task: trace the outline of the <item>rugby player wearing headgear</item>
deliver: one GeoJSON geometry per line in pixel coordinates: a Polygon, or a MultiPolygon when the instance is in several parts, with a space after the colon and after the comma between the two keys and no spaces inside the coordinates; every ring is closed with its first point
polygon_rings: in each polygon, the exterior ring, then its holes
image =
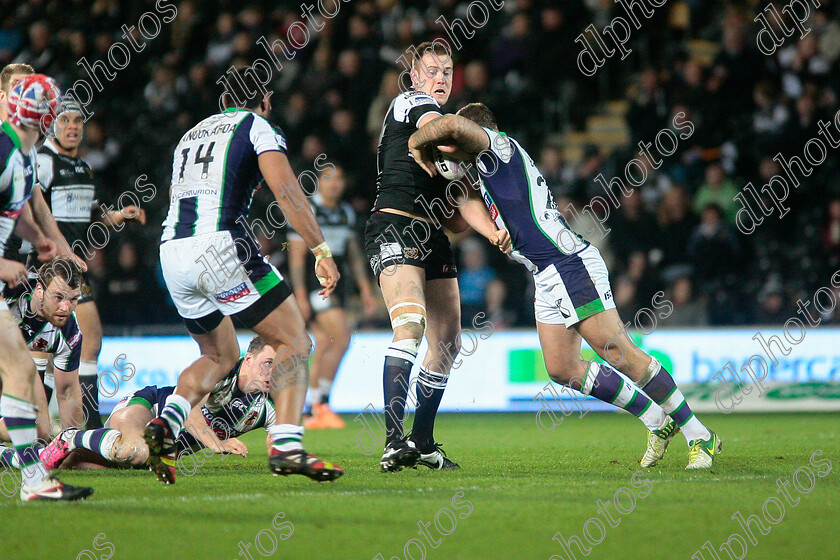
{"type": "Polygon", "coordinates": [[[240,357],[232,317],[261,336],[277,352],[269,391],[276,410],[276,422],[268,429],[273,442],[269,454],[269,469],[276,475],[301,474],[319,481],[336,479],[344,470],[303,451],[301,415],[308,383],[308,361],[311,345],[300,310],[287,283],[273,266],[260,257],[256,242],[249,234],[246,221],[254,190],[264,181],[275,197],[287,220],[313,251],[323,298],[332,294],[340,275],[311,208],[288,161],[285,136],[265,119],[271,112],[270,95],[249,71],[239,70],[220,99],[226,110],[204,119],[183,135],[174,153],[169,212],[165,221],[160,251],[163,276],[172,299],[202,355],[181,373],[174,393],[168,397],[158,417],[149,422],[143,434],[150,450],[149,465],[161,481],[168,482],[175,462],[175,443],[192,409],[224,378],[240,357]]]}
{"type": "MultiPolygon", "coordinates": [[[[54,256],[55,251],[74,260],[83,270],[87,270],[86,264],[77,257],[73,253],[63,236],[40,190],[33,190],[26,206],[21,212],[21,218],[18,223],[18,227],[24,227],[34,219],[47,238],[57,245],[52,254],[43,254],[42,262],[54,256]]],[[[27,64],[16,63],[5,66],[0,72],[0,121],[6,122],[8,118],[7,101],[12,87],[18,80],[35,73],[33,67],[27,64]]],[[[19,253],[21,239],[13,234],[6,244],[6,257],[21,262],[25,260],[19,253]]],[[[36,143],[31,147],[29,156],[33,163],[34,183],[38,184],[38,174],[36,143]]],[[[51,126],[52,120],[48,126],[46,121],[41,123],[42,134],[46,135],[51,126]]],[[[22,237],[21,232],[15,232],[22,237]]]]}
{"type": "MultiPolygon", "coordinates": [[[[38,184],[61,232],[72,249],[81,258],[96,249],[90,248],[89,230],[94,212],[101,213],[101,222],[118,231],[122,230],[125,222],[146,223],[145,210],[134,205],[126,205],[121,211],[101,208],[97,199],[93,173],[89,166],[78,154],[84,131],[84,118],[78,103],[65,96],[52,128],[53,133],[38,150],[38,184]]],[[[84,394],[83,403],[87,427],[91,429],[103,427],[98,404],[97,361],[101,348],[102,328],[98,310],[92,296],[88,277],[83,274],[81,298],[76,312],[79,324],[84,334],[79,372],[81,387],[84,394]]],[[[33,266],[34,257],[31,253],[27,265],[33,266]]]]}
{"type": "MultiPolygon", "coordinates": [[[[8,282],[13,288],[26,276],[26,269],[19,263],[2,258],[6,244],[33,190],[34,171],[30,153],[36,142],[41,138],[44,126],[48,126],[57,114],[60,94],[54,81],[46,75],[36,74],[19,79],[11,89],[7,99],[7,121],[3,123],[0,133],[0,283],[8,282]]],[[[5,301],[0,296],[0,376],[3,393],[0,397],[0,413],[4,418],[22,473],[21,500],[73,500],[87,497],[94,491],[90,488],[66,485],[48,474],[41,463],[36,450],[36,409],[34,404],[35,368],[17,324],[5,301]]],[[[36,222],[25,222],[18,232],[35,245],[39,253],[55,252],[54,244],[48,241],[36,222]]]]}

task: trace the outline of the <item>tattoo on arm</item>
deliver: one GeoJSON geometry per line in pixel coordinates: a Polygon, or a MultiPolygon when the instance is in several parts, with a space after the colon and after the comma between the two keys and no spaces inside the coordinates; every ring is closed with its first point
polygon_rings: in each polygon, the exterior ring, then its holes
{"type": "Polygon", "coordinates": [[[430,144],[439,144],[454,140],[463,150],[469,153],[478,153],[487,147],[488,141],[486,133],[478,125],[467,119],[454,115],[447,115],[435,119],[424,125],[412,135],[409,141],[409,147],[420,147],[430,144]]]}

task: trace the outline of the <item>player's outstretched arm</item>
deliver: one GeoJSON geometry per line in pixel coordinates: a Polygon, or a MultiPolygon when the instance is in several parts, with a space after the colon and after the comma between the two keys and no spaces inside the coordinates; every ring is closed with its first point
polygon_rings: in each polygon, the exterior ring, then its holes
{"type": "Polygon", "coordinates": [[[511,244],[508,232],[503,229],[499,229],[490,217],[485,204],[478,193],[475,189],[470,188],[466,190],[470,195],[464,200],[459,200],[458,210],[464,220],[467,224],[506,254],[511,252],[511,244]]]}
{"type": "Polygon", "coordinates": [[[489,136],[479,125],[465,118],[451,114],[435,118],[424,124],[409,138],[408,147],[414,158],[432,177],[437,173],[429,152],[425,148],[431,145],[435,146],[453,144],[468,154],[475,155],[489,148],[490,146],[489,136]]]}
{"type": "MultiPolygon", "coordinates": [[[[60,231],[53,215],[46,201],[40,188],[34,188],[29,202],[28,203],[31,207],[34,220],[46,237],[55,244],[59,253],[73,261],[83,271],[87,271],[87,266],[85,262],[76,255],[73,252],[63,235],[60,231]]],[[[40,255],[42,250],[33,242],[40,255]]]]}
{"type": "Polygon", "coordinates": [[[79,427],[84,428],[87,420],[84,416],[84,409],[82,405],[82,394],[78,372],[78,369],[71,371],[65,371],[56,367],[54,368],[55,378],[55,392],[61,424],[63,428],[72,427],[79,427]]]}
{"type": "Polygon", "coordinates": [[[208,396],[205,396],[197,405],[192,408],[184,425],[184,429],[204,446],[215,453],[234,453],[246,457],[248,450],[240,441],[235,438],[231,438],[224,440],[220,440],[206,422],[202,410],[203,406],[207,402],[208,396]]]}
{"type": "Polygon", "coordinates": [[[294,238],[289,240],[289,277],[298,305],[305,320],[309,320],[312,313],[311,306],[309,303],[309,295],[306,284],[306,258],[307,250],[306,243],[301,239],[294,238]]]}
{"type": "Polygon", "coordinates": [[[316,273],[324,289],[319,293],[325,298],[333,292],[340,276],[328,246],[324,243],[324,238],[313,211],[301,188],[286,156],[278,151],[268,151],[258,155],[258,162],[260,171],[292,227],[303,239],[316,256],[316,273]]]}
{"type": "Polygon", "coordinates": [[[29,202],[22,207],[22,209],[15,226],[15,233],[20,237],[31,243],[37,249],[39,261],[45,262],[55,257],[57,253],[57,248],[54,242],[47,237],[39,225],[35,220],[29,202]]]}

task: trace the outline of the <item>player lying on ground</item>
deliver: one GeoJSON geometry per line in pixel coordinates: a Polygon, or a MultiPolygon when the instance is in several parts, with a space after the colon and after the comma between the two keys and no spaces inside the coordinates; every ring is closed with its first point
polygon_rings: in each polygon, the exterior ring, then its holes
{"type": "MultiPolygon", "coordinates": [[[[184,462],[183,456],[205,448],[217,453],[232,453],[247,457],[248,449],[237,437],[256,428],[268,428],[274,424],[274,412],[268,393],[276,351],[258,336],[252,339],[245,355],[235,366],[191,412],[177,441],[177,461],[184,462]]],[[[62,431],[41,453],[41,458],[47,468],[115,468],[144,465],[149,457],[148,448],[142,436],[146,424],[154,418],[165,405],[167,398],[176,388],[148,386],[120,399],[102,429],[86,430],[71,429],[62,431]]],[[[173,466],[171,477],[174,483],[176,474],[173,466]]]]}
{"type": "MultiPolygon", "coordinates": [[[[61,256],[41,265],[37,276],[15,286],[6,286],[2,293],[29,350],[39,352],[52,357],[55,368],[55,390],[62,427],[74,427],[83,426],[85,421],[78,373],[81,353],[82,335],[74,311],[79,301],[82,282],[82,273],[73,261],[61,256]]],[[[38,437],[43,441],[50,441],[50,421],[47,406],[53,390],[38,379],[35,385],[38,408],[38,437]]],[[[0,440],[9,441],[5,424],[0,418],[0,440]]]]}
{"type": "MultiPolygon", "coordinates": [[[[385,473],[420,464],[433,469],[458,468],[458,464],[445,457],[434,437],[434,421],[448,381],[452,363],[460,349],[460,302],[455,261],[446,232],[428,216],[428,207],[445,199],[446,180],[427,176],[412,160],[407,148],[408,138],[416,129],[441,116],[440,106],[446,103],[451,93],[453,68],[451,56],[441,43],[424,42],[416,47],[421,58],[412,58],[411,89],[398,95],[391,103],[384,120],[377,153],[377,195],[365,231],[366,256],[381,289],[393,330],[393,340],[384,353],[383,383],[386,441],[379,468],[385,473]],[[424,335],[429,345],[417,376],[416,397],[417,405],[411,434],[406,436],[403,429],[410,374],[424,335]]],[[[470,226],[497,245],[507,243],[507,233],[498,231],[481,203],[470,203],[462,208],[461,214],[474,212],[476,219],[470,226]]]]}
{"type": "Polygon", "coordinates": [[[273,440],[268,466],[275,475],[302,474],[319,481],[337,479],[344,470],[303,451],[301,415],[308,382],[308,360],[312,345],[291,289],[277,270],[259,255],[259,249],[248,228],[247,217],[255,188],[263,181],[273,193],[285,217],[313,251],[323,298],[331,295],[340,276],[316,220],[286,156],[286,138],[264,118],[271,113],[270,92],[266,94],[251,72],[240,70],[222,96],[226,111],[206,118],[184,134],[175,149],[169,208],[160,245],[161,265],[167,288],[190,334],[198,344],[202,355],[181,373],[176,387],[157,417],[147,425],[143,436],[150,450],[149,464],[162,482],[169,481],[175,465],[175,443],[191,411],[235,365],[240,355],[231,315],[244,327],[251,329],[277,351],[269,392],[275,407],[275,423],[268,429],[273,440]]]}
{"type": "MultiPolygon", "coordinates": [[[[304,423],[305,429],[338,429],[346,427],[344,421],[329,408],[329,398],[335,376],[349,345],[351,333],[344,307],[349,294],[346,282],[341,283],[326,301],[319,296],[320,287],[313,268],[314,258],[306,258],[309,253],[303,238],[289,231],[289,274],[299,307],[315,338],[315,346],[311,362],[310,383],[307,399],[311,415],[304,423]]],[[[340,166],[330,165],[320,175],[317,192],[309,200],[341,274],[345,277],[345,265],[349,265],[360,291],[366,316],[371,316],[376,310],[378,302],[373,293],[363,254],[359,245],[355,231],[356,216],[351,206],[341,201],[346,185],[344,171],[340,166]]]]}
{"type": "MultiPolygon", "coordinates": [[[[26,214],[26,203],[32,191],[34,176],[33,163],[29,155],[33,146],[42,136],[41,126],[48,126],[57,113],[59,101],[59,91],[53,80],[45,75],[32,75],[17,81],[12,88],[7,100],[8,121],[3,123],[0,133],[0,284],[8,283],[13,287],[26,277],[26,270],[22,264],[2,258],[6,243],[22,213],[26,214]]],[[[34,390],[37,373],[17,324],[4,299],[0,296],[0,377],[3,393],[0,397],[0,413],[4,419],[21,468],[22,482],[20,493],[21,500],[73,500],[87,497],[94,491],[90,488],[66,485],[49,475],[41,463],[36,450],[36,412],[34,390]]],[[[54,256],[56,245],[45,236],[30,212],[23,220],[18,231],[42,253],[54,256]]]]}
{"type": "Polygon", "coordinates": [[[483,104],[473,103],[450,115],[432,121],[412,135],[408,145],[416,161],[432,176],[437,172],[428,146],[454,143],[467,154],[472,154],[480,177],[480,193],[499,227],[509,229],[513,248],[512,259],[524,265],[533,273],[536,287],[535,316],[546,367],[552,380],[629,411],[640,419],[650,431],[647,449],[641,461],[643,467],[653,466],[661,459],[672,437],[681,429],[689,444],[689,461],[686,469],[710,468],[721,445],[719,437],[696,418],[671,376],[660,363],[632,343],[615,308],[606,266],[597,248],[572,231],[554,203],[548,186],[531,158],[518,142],[499,131],[493,113],[483,104]],[[581,336],[602,357],[636,384],[627,382],[609,366],[580,361],[581,336]]]}

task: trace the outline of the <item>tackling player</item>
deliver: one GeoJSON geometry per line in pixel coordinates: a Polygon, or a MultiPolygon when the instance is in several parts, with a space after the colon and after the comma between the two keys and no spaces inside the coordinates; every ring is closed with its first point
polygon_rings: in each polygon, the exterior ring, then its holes
{"type": "MultiPolygon", "coordinates": [[[[314,335],[315,345],[312,357],[308,398],[310,402],[311,417],[306,419],[304,426],[308,429],[345,428],[345,422],[329,408],[329,396],[336,373],[349,345],[351,333],[343,306],[347,297],[346,283],[342,283],[326,301],[319,296],[320,287],[312,266],[314,259],[307,257],[308,251],[305,243],[299,235],[290,232],[288,236],[289,243],[289,266],[290,278],[298,304],[314,335]]],[[[354,228],[356,220],[355,213],[350,205],[340,201],[346,185],[343,169],[339,166],[330,165],[319,178],[318,190],[310,200],[313,210],[326,240],[331,248],[340,273],[344,275],[345,258],[351,267],[361,294],[365,313],[368,317],[375,312],[377,305],[354,228]]]]}
{"type": "MultiPolygon", "coordinates": [[[[7,121],[3,122],[0,133],[0,283],[7,282],[13,287],[27,274],[22,264],[2,258],[6,243],[20,217],[22,223],[18,230],[24,238],[34,243],[39,252],[55,252],[55,246],[44,237],[44,233],[30,215],[25,218],[21,216],[32,191],[34,178],[33,162],[30,157],[31,150],[42,135],[41,126],[49,124],[58,112],[58,89],[53,80],[45,75],[36,74],[22,78],[14,84],[7,99],[7,121]]],[[[90,488],[67,485],[47,474],[36,452],[36,409],[34,404],[35,368],[17,324],[5,301],[0,296],[0,377],[3,393],[0,397],[0,413],[4,418],[22,473],[21,500],[74,500],[87,497],[94,491],[90,488]]]]}
{"type": "MultiPolygon", "coordinates": [[[[417,129],[441,116],[440,106],[447,102],[451,91],[453,66],[450,54],[441,43],[424,42],[416,47],[422,58],[413,58],[410,74],[413,88],[400,94],[391,102],[384,121],[377,153],[377,194],[365,233],[365,251],[388,308],[394,336],[385,354],[383,373],[386,443],[380,463],[381,471],[396,471],[419,464],[433,469],[458,468],[457,464],[446,458],[434,440],[434,422],[448,379],[452,363],[460,349],[460,304],[455,262],[447,236],[427,212],[432,200],[443,199],[447,182],[440,178],[429,177],[411,159],[407,145],[408,137],[417,129]],[[429,347],[419,371],[416,395],[418,405],[410,438],[404,436],[402,422],[405,414],[409,376],[424,334],[429,347]]],[[[478,214],[473,228],[497,245],[506,243],[506,232],[498,231],[479,201],[470,201],[461,210],[478,214]]]]}
{"type": "Polygon", "coordinates": [[[270,93],[266,93],[250,72],[240,70],[221,97],[226,111],[204,119],[183,135],[175,150],[169,207],[160,248],[161,264],[167,288],[192,337],[198,343],[202,356],[181,373],[175,391],[167,399],[157,418],[148,423],[143,435],[150,449],[149,464],[162,481],[167,481],[174,463],[175,443],[192,408],[224,378],[240,357],[232,317],[262,337],[278,353],[272,373],[270,392],[276,411],[276,423],[268,428],[273,442],[269,454],[269,468],[276,475],[301,474],[319,481],[336,479],[344,470],[303,451],[301,416],[308,381],[308,362],[311,346],[304,320],[288,285],[276,269],[259,256],[259,249],[246,230],[248,209],[256,186],[264,179],[290,223],[314,253],[323,298],[331,295],[340,276],[329,249],[287,158],[286,138],[266,120],[271,110],[270,93]]]}
{"type": "MultiPolygon", "coordinates": [[[[84,122],[83,115],[77,103],[68,99],[63,102],[54,124],[54,136],[48,138],[38,150],[38,183],[61,232],[80,257],[84,255],[85,247],[89,246],[88,233],[94,210],[101,211],[104,222],[117,231],[122,230],[124,222],[136,222],[142,224],[146,222],[145,211],[133,205],[126,206],[120,211],[101,208],[96,198],[93,174],[87,163],[78,156],[79,149],[84,133],[84,122]]],[[[88,276],[83,273],[80,299],[76,314],[84,336],[79,371],[80,384],[85,395],[83,402],[87,428],[103,427],[98,404],[97,361],[101,349],[102,327],[97,307],[92,297],[88,276]]],[[[27,265],[32,266],[34,257],[30,255],[27,265]]]]}
{"type": "Polygon", "coordinates": [[[472,103],[458,111],[457,115],[447,115],[418,130],[408,142],[416,161],[433,177],[437,172],[428,147],[454,142],[462,151],[472,155],[479,173],[481,195],[499,227],[509,228],[513,249],[511,258],[524,265],[533,273],[536,287],[535,316],[546,367],[552,380],[629,411],[638,417],[650,431],[647,450],[640,462],[645,467],[653,466],[661,459],[672,437],[681,429],[689,444],[689,461],[686,469],[710,468],[721,447],[720,438],[696,418],[671,376],[660,363],[632,343],[616,310],[608,278],[608,271],[598,249],[571,230],[554,203],[548,186],[531,158],[518,142],[499,131],[493,113],[484,104],[472,103]],[[581,337],[605,360],[617,368],[637,385],[627,383],[608,366],[579,360],[581,337]]]}
{"type": "MultiPolygon", "coordinates": [[[[274,424],[274,409],[267,394],[270,388],[270,373],[273,367],[276,351],[257,335],[251,340],[246,353],[233,368],[191,412],[180,435],[176,441],[178,462],[183,463],[183,456],[205,448],[218,453],[232,453],[247,457],[248,449],[237,437],[256,428],[268,428],[274,424]]],[[[148,448],[142,436],[145,425],[156,416],[176,387],[148,386],[120,399],[105,424],[105,428],[93,430],[65,430],[43,449],[40,456],[47,468],[70,468],[140,466],[148,460],[148,448]]],[[[176,470],[174,466],[170,468],[171,483],[175,482],[176,470]]]]}

